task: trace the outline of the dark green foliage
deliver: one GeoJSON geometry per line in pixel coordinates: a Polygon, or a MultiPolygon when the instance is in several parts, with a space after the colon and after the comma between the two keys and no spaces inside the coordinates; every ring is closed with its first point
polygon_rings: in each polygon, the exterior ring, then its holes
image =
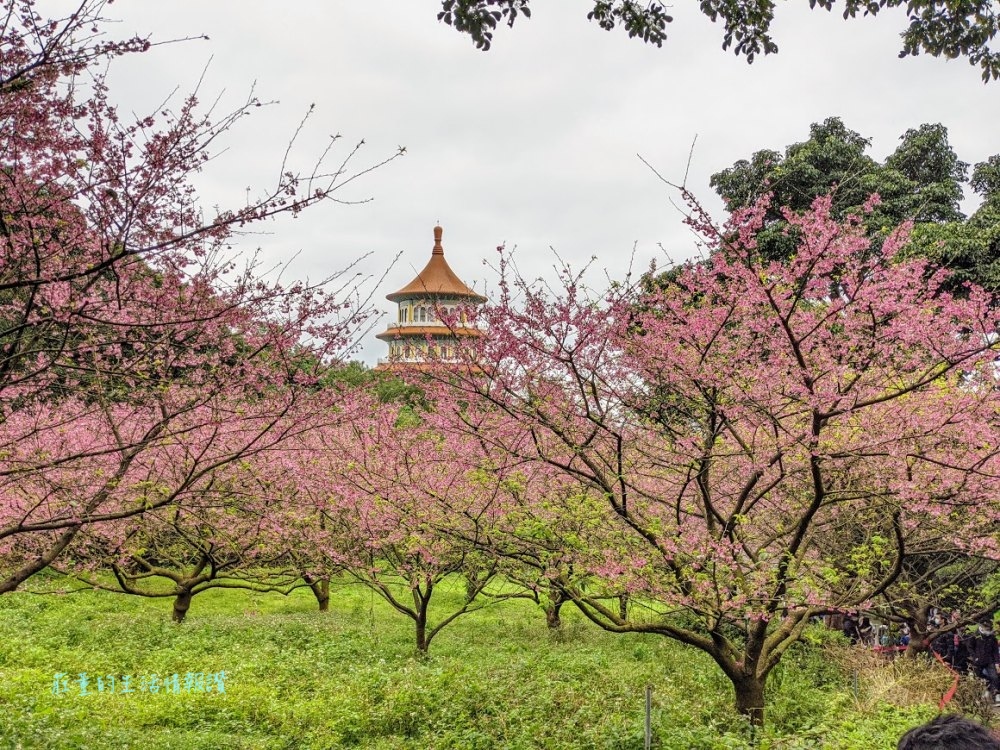
{"type": "Polygon", "coordinates": [[[867,154],[872,141],[847,127],[840,118],[831,117],[820,123],[811,124],[809,140],[787,146],[784,155],[772,150],[762,150],[711,176],[710,184],[733,210],[749,206],[768,191],[773,194],[773,206],[768,218],[779,219],[778,207],[787,207],[797,212],[807,210],[815,198],[833,192],[835,214],[839,217],[857,212],[874,192],[883,200],[876,212],[880,220],[894,225],[908,219],[924,222],[958,221],[964,218],[958,207],[969,165],[959,160],[948,140],[947,128],[940,124],[925,124],[904,133],[897,148],[881,165],[867,154]]]}
{"type": "Polygon", "coordinates": [[[783,153],[763,149],[712,176],[710,183],[733,211],[747,207],[769,192],[773,197],[765,218],[766,226],[758,238],[762,262],[788,259],[798,244],[781,213],[784,206],[798,213],[806,210],[817,197],[832,194],[835,216],[862,215],[865,202],[876,192],[882,201],[863,219],[876,248],[890,230],[908,220],[915,222],[909,252],[926,258],[953,271],[950,288],[960,294],[966,281],[974,282],[995,293],[1000,290],[1000,155],[976,165],[969,183],[986,201],[968,220],[958,208],[970,165],[960,160],[948,141],[947,128],[941,124],[924,124],[903,133],[899,146],[881,164],[867,154],[871,141],[847,127],[839,118],[832,117],[811,126],[809,140],[789,145],[783,153]]]}
{"type": "Polygon", "coordinates": [[[492,44],[493,33],[499,22],[503,19],[511,28],[521,12],[530,19],[530,9],[527,0],[442,0],[442,9],[438,14],[438,20],[452,26],[458,31],[469,34],[478,48],[488,50],[492,44]]]}
{"type": "Polygon", "coordinates": [[[968,164],[959,160],[948,141],[947,128],[941,124],[924,124],[917,128],[908,130],[901,138],[902,143],[886,160],[883,169],[888,174],[896,173],[900,176],[910,202],[908,216],[918,222],[938,222],[957,221],[964,218],[958,207],[962,194],[961,184],[966,179],[968,164]]]}
{"type": "Polygon", "coordinates": [[[732,210],[747,207],[769,191],[774,196],[766,219],[771,226],[762,243],[762,255],[769,260],[789,257],[797,243],[786,235],[780,209],[786,207],[798,212],[807,210],[815,198],[832,192],[834,213],[839,219],[848,214],[860,214],[863,206],[872,194],[878,193],[882,202],[868,218],[869,226],[875,235],[912,218],[919,222],[957,221],[964,218],[958,206],[968,165],[958,159],[948,141],[946,128],[939,124],[926,124],[905,133],[898,148],[881,165],[867,154],[871,141],[846,127],[839,118],[831,117],[822,122],[811,124],[809,140],[787,146],[784,156],[770,150],[760,151],[711,177],[710,183],[732,210]]]}
{"type": "Polygon", "coordinates": [[[927,258],[950,269],[953,274],[951,287],[958,289],[966,282],[976,283],[994,294],[1000,293],[1000,204],[993,202],[985,204],[968,220],[943,224],[926,224],[916,226],[911,237],[910,252],[927,258]]]}
{"type": "MultiPolygon", "coordinates": [[[[990,45],[1000,29],[996,8],[992,0],[969,0],[960,3],[936,0],[845,0],[842,14],[844,18],[875,15],[887,8],[906,8],[909,24],[902,34],[903,44],[899,57],[924,53],[947,58],[962,57],[981,69],[983,81],[1000,78],[1000,52],[991,51],[990,45]]],[[[722,49],[731,49],[751,62],[759,55],[777,53],[778,47],[770,32],[776,5],[775,0],[700,0],[700,10],[714,22],[721,21],[724,27],[722,49]]],[[[494,33],[501,20],[511,28],[519,15],[531,17],[531,0],[442,0],[438,19],[471,37],[478,49],[489,50],[494,33]]],[[[656,0],[591,0],[593,5],[587,16],[607,31],[620,26],[631,36],[660,47],[666,38],[666,24],[673,20],[666,10],[669,4],[656,0]]],[[[810,8],[839,9],[834,0],[810,0],[810,8]]]]}
{"type": "MultiPolygon", "coordinates": [[[[798,245],[798,239],[786,232],[787,225],[782,216],[782,209],[786,208],[799,212],[807,210],[815,198],[834,191],[834,213],[839,219],[848,213],[857,213],[872,193],[884,190],[892,196],[887,198],[888,213],[905,215],[898,196],[906,191],[898,174],[890,175],[885,183],[879,179],[881,167],[866,153],[871,141],[847,128],[839,118],[831,117],[823,122],[811,124],[809,140],[787,146],[784,156],[772,150],[757,151],[750,159],[738,161],[731,167],[711,176],[710,184],[733,211],[753,205],[760,197],[770,192],[773,200],[765,218],[766,227],[758,238],[762,261],[779,260],[790,257],[798,245]]],[[[891,215],[885,218],[890,226],[898,225],[900,218],[891,215]]]]}
{"type": "Polygon", "coordinates": [[[616,26],[620,26],[627,31],[630,38],[640,38],[643,42],[661,46],[666,37],[665,26],[674,19],[665,12],[663,4],[659,2],[642,3],[635,0],[597,0],[588,15],[588,19],[597,22],[604,30],[613,30],[616,26]]]}
{"type": "Polygon", "coordinates": [[[984,162],[977,164],[973,172],[970,184],[974,190],[988,201],[997,200],[1000,196],[1000,155],[994,155],[984,162]]]}
{"type": "MultiPolygon", "coordinates": [[[[501,20],[512,28],[519,14],[529,19],[531,14],[530,0],[442,0],[442,9],[438,14],[438,20],[452,26],[458,31],[469,34],[476,46],[485,51],[491,47],[494,31],[501,20]]],[[[660,47],[666,38],[665,26],[673,19],[665,11],[661,2],[644,3],[633,0],[596,0],[587,17],[608,31],[620,26],[626,30],[630,37],[637,38],[660,47]]]]}
{"type": "Polygon", "coordinates": [[[417,386],[407,382],[391,372],[368,368],[363,362],[353,361],[348,363],[331,368],[324,375],[323,384],[327,386],[342,384],[352,388],[372,389],[381,403],[400,403],[415,409],[426,409],[426,397],[423,391],[417,386]]]}

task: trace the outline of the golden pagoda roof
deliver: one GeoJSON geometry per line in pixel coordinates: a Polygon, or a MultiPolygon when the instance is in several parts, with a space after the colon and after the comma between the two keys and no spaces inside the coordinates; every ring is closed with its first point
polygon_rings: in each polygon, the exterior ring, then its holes
{"type": "Polygon", "coordinates": [[[486,297],[479,294],[462,282],[446,262],[441,241],[443,230],[439,225],[433,229],[435,242],[430,259],[426,265],[412,281],[401,289],[385,296],[388,300],[396,302],[411,298],[434,297],[463,298],[475,303],[487,302],[486,297]]]}

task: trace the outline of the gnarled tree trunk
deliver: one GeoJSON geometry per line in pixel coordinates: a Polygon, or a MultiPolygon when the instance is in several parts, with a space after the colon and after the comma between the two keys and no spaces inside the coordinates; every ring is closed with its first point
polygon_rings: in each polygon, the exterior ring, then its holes
{"type": "Polygon", "coordinates": [[[554,588],[550,588],[548,594],[548,601],[543,607],[545,612],[547,625],[549,629],[554,630],[560,629],[562,625],[560,614],[561,607],[567,600],[564,593],[554,588]]]}
{"type": "Polygon", "coordinates": [[[765,679],[750,675],[732,679],[735,695],[736,709],[743,715],[747,717],[753,726],[763,726],[764,722],[765,692],[765,679]]]}
{"type": "Polygon", "coordinates": [[[172,616],[172,620],[179,624],[183,622],[190,607],[193,596],[191,589],[181,588],[175,597],[172,616]]]}
{"type": "Polygon", "coordinates": [[[427,637],[427,627],[426,618],[418,617],[415,621],[415,644],[418,657],[426,657],[429,647],[429,641],[427,637]]]}
{"type": "Polygon", "coordinates": [[[329,578],[313,579],[307,577],[303,580],[307,582],[318,603],[319,611],[324,612],[328,611],[329,607],[329,590],[330,582],[329,578]]]}

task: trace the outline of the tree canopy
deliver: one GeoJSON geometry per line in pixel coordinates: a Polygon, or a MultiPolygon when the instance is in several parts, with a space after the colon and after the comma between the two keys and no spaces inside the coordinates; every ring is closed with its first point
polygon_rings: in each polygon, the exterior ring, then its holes
{"type": "MultiPolygon", "coordinates": [[[[842,17],[874,16],[887,9],[906,8],[908,25],[901,34],[902,46],[898,57],[925,54],[948,58],[964,58],[981,69],[983,81],[1000,78],[1000,53],[990,49],[1000,27],[995,4],[990,0],[971,0],[965,3],[947,3],[940,0],[847,0],[842,6],[842,17]]],[[[722,50],[731,49],[751,62],[759,55],[776,53],[779,48],[770,31],[776,5],[770,0],[700,0],[700,10],[714,22],[722,21],[723,27],[722,50]]],[[[531,0],[442,0],[438,19],[471,37],[478,48],[486,51],[491,47],[495,30],[502,22],[511,28],[520,16],[531,18],[531,0]]],[[[592,0],[593,6],[586,16],[606,30],[622,28],[632,37],[660,47],[667,38],[667,24],[674,20],[667,10],[668,5],[660,0],[592,0]]],[[[833,0],[809,0],[810,7],[833,11],[836,5],[833,0]]]]}
{"type": "Polygon", "coordinates": [[[732,212],[752,206],[765,194],[773,195],[758,242],[762,261],[787,259],[798,247],[783,211],[805,212],[816,198],[831,193],[833,214],[839,218],[859,213],[874,194],[879,198],[865,217],[865,226],[873,240],[880,242],[891,228],[909,220],[915,223],[909,250],[953,271],[950,286],[954,291],[970,280],[995,293],[1000,289],[1000,267],[996,268],[999,246],[997,228],[1000,185],[1000,156],[976,165],[969,180],[969,164],[959,159],[949,142],[947,129],[942,123],[926,124],[905,131],[896,150],[880,163],[868,153],[872,140],[847,127],[840,118],[832,117],[811,125],[808,140],[788,145],[783,153],[765,148],[713,175],[710,182],[732,212]],[[966,182],[985,199],[983,205],[968,219],[959,208],[966,182]]]}

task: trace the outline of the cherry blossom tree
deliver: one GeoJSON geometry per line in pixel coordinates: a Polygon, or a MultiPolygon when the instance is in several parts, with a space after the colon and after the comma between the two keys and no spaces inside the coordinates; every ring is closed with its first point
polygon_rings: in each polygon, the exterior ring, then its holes
{"type": "Polygon", "coordinates": [[[311,507],[322,513],[324,525],[310,524],[308,538],[316,551],[387,601],[394,610],[413,621],[416,653],[426,655],[435,636],[460,616],[520,593],[503,586],[487,597],[481,596],[499,571],[499,561],[484,555],[475,543],[487,537],[494,518],[509,495],[504,490],[505,468],[478,451],[475,441],[449,439],[449,435],[440,432],[411,409],[396,403],[381,403],[370,393],[367,417],[355,419],[339,428],[312,434],[320,443],[313,454],[303,453],[309,468],[301,473],[299,508],[311,507]],[[460,601],[449,595],[439,606],[441,583],[459,574],[466,580],[460,601]]]}
{"type": "Polygon", "coordinates": [[[216,587],[288,593],[304,584],[295,554],[301,546],[294,532],[296,488],[301,479],[289,454],[305,436],[351,418],[344,394],[321,388],[305,393],[272,385],[270,391],[255,398],[219,399],[190,420],[183,439],[160,443],[139,455],[145,471],[139,483],[172,496],[169,503],[153,502],[145,512],[88,525],[53,568],[91,586],[149,597],[173,597],[173,620],[182,623],[195,596],[216,587]],[[116,585],[106,584],[99,574],[111,571],[116,585]]]}
{"type": "Polygon", "coordinates": [[[978,288],[957,300],[944,288],[946,274],[921,261],[897,260],[908,234],[904,225],[876,251],[864,235],[860,217],[837,222],[825,197],[804,215],[786,215],[800,237],[799,250],[788,263],[762,263],[756,243],[767,203],[736,214],[723,232],[696,208],[689,219],[712,252],[707,261],[678,268],[662,285],[618,282],[602,295],[589,293],[579,276],[566,272],[558,294],[509,274],[503,260],[499,301],[483,311],[488,334],[468,352],[470,366],[440,379],[439,403],[451,392],[454,428],[518,457],[545,464],[579,484],[579,492],[565,496],[600,501],[604,523],[585,525],[582,540],[571,549],[577,580],[560,579],[564,592],[590,620],[613,632],[658,633],[708,653],[733,683],[737,710],[761,724],[767,677],[813,616],[828,608],[864,605],[894,585],[910,556],[945,546],[996,559],[998,453],[995,312],[978,288]],[[624,588],[638,606],[614,608],[601,597],[624,588]]]}
{"type": "Polygon", "coordinates": [[[278,426],[316,386],[324,368],[346,351],[370,310],[353,268],[313,285],[264,280],[254,259],[239,265],[229,250],[235,234],[258,222],[336,198],[337,191],[377,165],[352,169],[356,148],[337,164],[324,166],[329,150],[302,170],[291,166],[292,148],[273,185],[239,198],[239,207],[205,212],[192,183],[228,131],[263,102],[252,96],[230,113],[211,116],[194,94],[178,104],[165,103],[149,116],[126,116],[111,102],[104,69],[108,60],[149,49],[149,39],[111,40],[104,34],[106,1],[81,0],[65,18],[44,18],[31,0],[3,0],[0,12],[0,454],[0,593],[10,591],[57,558],[87,524],[117,520],[172,503],[214,471],[281,434],[278,426]],[[195,442],[187,475],[166,480],[154,456],[189,438],[195,442]],[[253,425],[234,443],[219,425],[245,412],[253,425]],[[280,396],[275,396],[274,378],[281,380],[280,396]]]}
{"type": "MultiPolygon", "coordinates": [[[[292,449],[286,453],[290,458],[282,459],[284,475],[304,478],[289,489],[290,494],[283,513],[288,534],[301,542],[289,548],[288,555],[315,596],[320,612],[328,611],[331,595],[331,583],[343,584],[349,575],[342,556],[328,554],[331,542],[330,498],[338,482],[316,481],[335,469],[328,448],[328,436],[335,423],[331,422],[321,429],[302,434],[292,449]]],[[[327,370],[321,381],[325,388],[339,389],[357,397],[347,402],[343,398],[337,408],[341,425],[347,425],[373,409],[382,408],[374,404],[395,404],[411,418],[427,406],[422,391],[418,386],[404,382],[391,372],[371,369],[356,360],[345,364],[336,364],[327,370]],[[346,410],[354,410],[349,418],[346,410]]]]}
{"type": "MultiPolygon", "coordinates": [[[[580,557],[589,541],[589,528],[605,521],[601,501],[580,490],[579,483],[543,464],[533,463],[513,467],[503,485],[506,498],[503,508],[487,538],[465,540],[472,545],[478,545],[493,558],[499,561],[502,576],[524,588],[526,598],[532,599],[543,611],[548,629],[555,631],[562,627],[561,608],[571,601],[565,590],[565,582],[572,581],[573,585],[587,587],[588,570],[577,567],[580,557]]],[[[608,590],[608,598],[621,598],[626,592],[608,590]]],[[[442,422],[442,432],[449,427],[442,422]]]]}
{"type": "MultiPolygon", "coordinates": [[[[233,482],[225,468],[237,461],[241,466],[263,451],[273,454],[304,432],[343,418],[351,390],[321,385],[329,358],[337,356],[349,343],[362,314],[340,301],[344,297],[334,290],[296,287],[286,290],[257,280],[221,294],[210,285],[182,284],[173,289],[185,303],[184,315],[203,312],[203,324],[173,324],[174,307],[159,308],[167,317],[161,342],[143,342],[155,356],[120,373],[113,371],[114,358],[106,357],[104,370],[43,399],[36,397],[20,404],[2,424],[0,448],[6,459],[0,473],[0,550],[4,576],[0,591],[9,591],[52,562],[91,523],[112,523],[102,537],[118,532],[120,540],[142,537],[132,524],[144,523],[131,517],[168,507],[185,518],[199,518],[185,506],[207,492],[218,498],[233,482]]],[[[228,531],[242,537],[249,519],[236,515],[227,518],[241,521],[228,531]]],[[[152,312],[143,317],[143,331],[158,330],[152,312]]],[[[243,496],[230,490],[228,494],[241,503],[243,496]]],[[[161,526],[169,512],[158,514],[161,526]]]]}

